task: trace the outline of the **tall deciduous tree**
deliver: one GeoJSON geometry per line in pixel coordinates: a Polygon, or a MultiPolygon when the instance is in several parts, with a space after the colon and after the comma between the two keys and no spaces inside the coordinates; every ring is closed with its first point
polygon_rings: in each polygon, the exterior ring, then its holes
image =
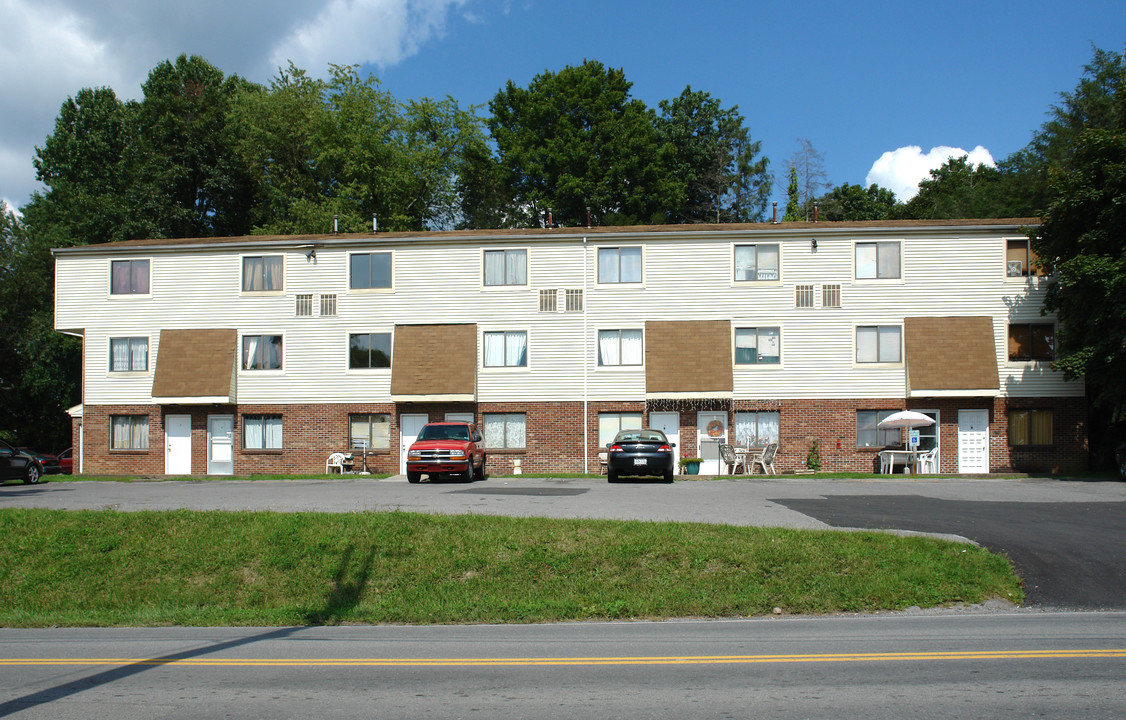
{"type": "Polygon", "coordinates": [[[653,113],[640,101],[630,97],[631,84],[620,69],[610,69],[595,61],[586,61],[582,65],[537,75],[525,89],[510,81],[490,102],[489,130],[496,144],[502,176],[511,193],[506,214],[515,224],[541,223],[550,210],[555,221],[565,225],[586,224],[589,210],[591,222],[598,224],[665,222],[670,212],[680,206],[685,184],[671,173],[676,149],[658,136],[653,113]]]}
{"type": "Polygon", "coordinates": [[[818,151],[807,138],[798,138],[799,150],[792,155],[787,164],[796,174],[798,181],[798,190],[803,217],[807,220],[812,219],[813,213],[813,202],[822,189],[828,185],[826,172],[824,166],[824,154],[818,151]]]}
{"type": "Polygon", "coordinates": [[[684,204],[669,217],[672,222],[747,222],[762,220],[771,190],[771,177],[767,171],[768,159],[757,157],[762,143],[751,140],[743,117],[736,106],[725,109],[708,92],[694,91],[689,85],[676,99],[659,102],[660,113],[657,124],[661,139],[675,147],[674,174],[685,182],[684,204]]]}
{"type": "Polygon", "coordinates": [[[789,179],[787,189],[787,202],[783,218],[783,221],[789,222],[798,221],[804,219],[804,215],[801,201],[796,167],[791,165],[788,170],[789,179]]]}
{"type": "Polygon", "coordinates": [[[859,185],[851,185],[847,183],[836,187],[818,200],[820,204],[820,218],[829,221],[871,221],[886,220],[890,218],[896,206],[896,199],[893,191],[873,184],[866,189],[859,185]]]}

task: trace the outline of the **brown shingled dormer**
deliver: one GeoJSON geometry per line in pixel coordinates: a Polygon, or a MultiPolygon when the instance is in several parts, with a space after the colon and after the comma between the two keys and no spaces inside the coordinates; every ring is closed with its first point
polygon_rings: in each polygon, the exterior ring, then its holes
{"type": "Polygon", "coordinates": [[[151,395],[155,401],[168,404],[198,404],[235,401],[238,335],[236,329],[182,329],[184,330],[161,330],[151,395]]]}
{"type": "Polygon", "coordinates": [[[729,320],[715,321],[650,321],[645,323],[645,349],[646,395],[651,398],[663,397],[730,398],[733,393],[732,348],[731,325],[729,320]]]}
{"type": "Polygon", "coordinates": [[[911,317],[904,320],[904,334],[908,395],[913,397],[936,396],[996,396],[999,392],[999,378],[992,317],[911,317]]]}
{"type": "Polygon", "coordinates": [[[477,324],[451,324],[447,325],[396,325],[395,330],[392,357],[391,395],[394,402],[443,401],[476,401],[477,324]]]}

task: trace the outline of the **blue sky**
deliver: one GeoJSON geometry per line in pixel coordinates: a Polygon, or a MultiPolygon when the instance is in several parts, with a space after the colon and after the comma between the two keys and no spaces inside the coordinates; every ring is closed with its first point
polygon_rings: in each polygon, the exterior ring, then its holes
{"type": "Polygon", "coordinates": [[[1119,0],[1076,0],[1072,2],[739,2],[720,0],[621,2],[522,0],[280,0],[267,6],[242,0],[0,0],[0,26],[7,37],[0,47],[0,93],[7,107],[0,115],[0,198],[19,207],[35,188],[32,151],[51,131],[61,103],[82,87],[110,85],[123,97],[138,97],[142,80],[156,63],[185,52],[202,55],[223,70],[266,83],[286,58],[322,76],[329,63],[362,65],[399,99],[451,96],[464,105],[485,103],[510,79],[525,86],[536,74],[593,59],[624,70],[636,97],[653,106],[691,86],[738,107],[776,174],[775,199],[784,200],[784,165],[806,137],[822,154],[830,183],[867,183],[874,164],[886,153],[881,185],[910,187],[947,153],[928,156],[932,148],[982,149],[973,157],[1002,159],[1026,144],[1061,91],[1073,90],[1094,46],[1121,52],[1126,46],[1126,10],[1119,0]]]}

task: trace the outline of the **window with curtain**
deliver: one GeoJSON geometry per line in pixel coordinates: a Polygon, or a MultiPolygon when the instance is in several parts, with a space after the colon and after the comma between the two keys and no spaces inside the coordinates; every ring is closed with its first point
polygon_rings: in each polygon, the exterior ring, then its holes
{"type": "Polygon", "coordinates": [[[243,279],[242,288],[244,292],[274,292],[284,290],[284,265],[283,256],[278,255],[274,256],[248,256],[243,258],[243,279]]]}
{"type": "Polygon", "coordinates": [[[527,331],[505,331],[503,332],[484,332],[484,367],[527,367],[527,331]]]}
{"type": "Polygon", "coordinates": [[[115,295],[132,294],[148,294],[150,290],[150,260],[124,260],[111,262],[111,294],[115,295]]]}
{"type": "Polygon", "coordinates": [[[113,415],[111,419],[111,449],[126,450],[147,450],[149,446],[149,417],[144,415],[113,415]]]}
{"type": "Polygon", "coordinates": [[[735,245],[735,281],[739,282],[750,281],[772,281],[780,279],[779,244],[762,244],[758,245],[735,245]]]}
{"type": "Polygon", "coordinates": [[[377,252],[375,253],[355,253],[350,256],[350,281],[349,288],[354,289],[387,289],[392,287],[392,252],[377,252]]]}
{"type": "Polygon", "coordinates": [[[503,250],[489,250],[484,252],[484,286],[496,286],[513,285],[522,286],[527,284],[527,251],[523,249],[507,249],[503,250]]]}
{"type": "Polygon", "coordinates": [[[624,329],[622,330],[600,330],[598,334],[598,365],[603,366],[625,366],[642,365],[644,357],[643,350],[643,331],[639,329],[624,329]]]}
{"type": "Polygon", "coordinates": [[[1029,409],[1027,410],[1009,410],[1009,445],[1014,446],[1047,446],[1053,444],[1053,409],[1029,409]]]}
{"type": "Polygon", "coordinates": [[[243,370],[269,370],[282,368],[282,335],[248,335],[243,337],[243,370]]]}
{"type": "Polygon", "coordinates": [[[359,449],[365,446],[369,449],[382,450],[390,450],[390,414],[351,414],[349,418],[349,432],[350,444],[352,448],[359,449]]]}
{"type": "Polygon", "coordinates": [[[1012,361],[1037,360],[1054,360],[1054,325],[1050,323],[1010,323],[1008,337],[1008,358],[1012,361]]]}
{"type": "Polygon", "coordinates": [[[603,412],[598,415],[599,451],[605,449],[606,445],[611,442],[619,431],[631,429],[642,429],[642,412],[603,412]]]}
{"type": "Polygon", "coordinates": [[[526,445],[526,413],[483,413],[483,434],[486,448],[493,449],[524,449],[526,445]]]}
{"type": "Polygon", "coordinates": [[[760,364],[780,364],[780,327],[760,327],[758,328],[737,328],[735,336],[735,363],[739,365],[760,364]]]}
{"type": "Polygon", "coordinates": [[[878,427],[878,423],[895,412],[895,410],[881,410],[877,411],[863,410],[858,410],[856,414],[857,442],[857,447],[887,447],[900,445],[902,441],[902,432],[899,428],[883,429],[878,427]]]}
{"type": "Polygon", "coordinates": [[[762,412],[735,412],[735,444],[743,447],[764,446],[769,443],[780,443],[780,413],[775,411],[764,411],[762,412]]]}
{"type": "Polygon", "coordinates": [[[855,273],[856,279],[897,279],[901,277],[901,244],[897,242],[865,242],[855,244],[855,273]]]}
{"type": "Polygon", "coordinates": [[[604,247],[598,249],[598,283],[642,283],[642,250],[640,246],[632,247],[604,247]]]}
{"type": "Polygon", "coordinates": [[[391,333],[362,333],[362,334],[349,334],[349,367],[354,369],[358,368],[365,369],[385,369],[391,367],[391,333]]]}
{"type": "Polygon", "coordinates": [[[856,330],[856,363],[897,363],[901,361],[901,328],[897,326],[858,326],[856,330]]]}
{"type": "Polygon", "coordinates": [[[109,363],[111,372],[143,372],[148,370],[148,337],[133,337],[129,338],[110,338],[110,354],[109,363]]]}
{"type": "Polygon", "coordinates": [[[244,449],[282,449],[282,415],[243,415],[244,449]]]}

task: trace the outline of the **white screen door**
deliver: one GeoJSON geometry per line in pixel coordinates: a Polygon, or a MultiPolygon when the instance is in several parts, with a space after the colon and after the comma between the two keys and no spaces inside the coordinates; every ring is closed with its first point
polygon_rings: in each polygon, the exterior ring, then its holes
{"type": "Polygon", "coordinates": [[[406,474],[406,465],[407,451],[416,439],[423,426],[427,424],[428,420],[428,414],[402,414],[400,417],[400,474],[406,474]]]}
{"type": "Polygon", "coordinates": [[[698,446],[699,456],[702,460],[700,468],[700,474],[707,475],[715,475],[720,474],[721,462],[719,451],[719,445],[727,442],[727,412],[698,412],[698,446]]]}
{"type": "Polygon", "coordinates": [[[212,475],[233,475],[233,443],[234,417],[230,415],[216,415],[208,417],[208,461],[207,474],[212,475]]]}
{"type": "Polygon", "coordinates": [[[680,456],[680,421],[678,412],[650,412],[649,417],[650,427],[662,431],[666,436],[670,442],[675,444],[673,448],[674,464],[675,472],[679,472],[679,467],[678,463],[680,456]]]}

